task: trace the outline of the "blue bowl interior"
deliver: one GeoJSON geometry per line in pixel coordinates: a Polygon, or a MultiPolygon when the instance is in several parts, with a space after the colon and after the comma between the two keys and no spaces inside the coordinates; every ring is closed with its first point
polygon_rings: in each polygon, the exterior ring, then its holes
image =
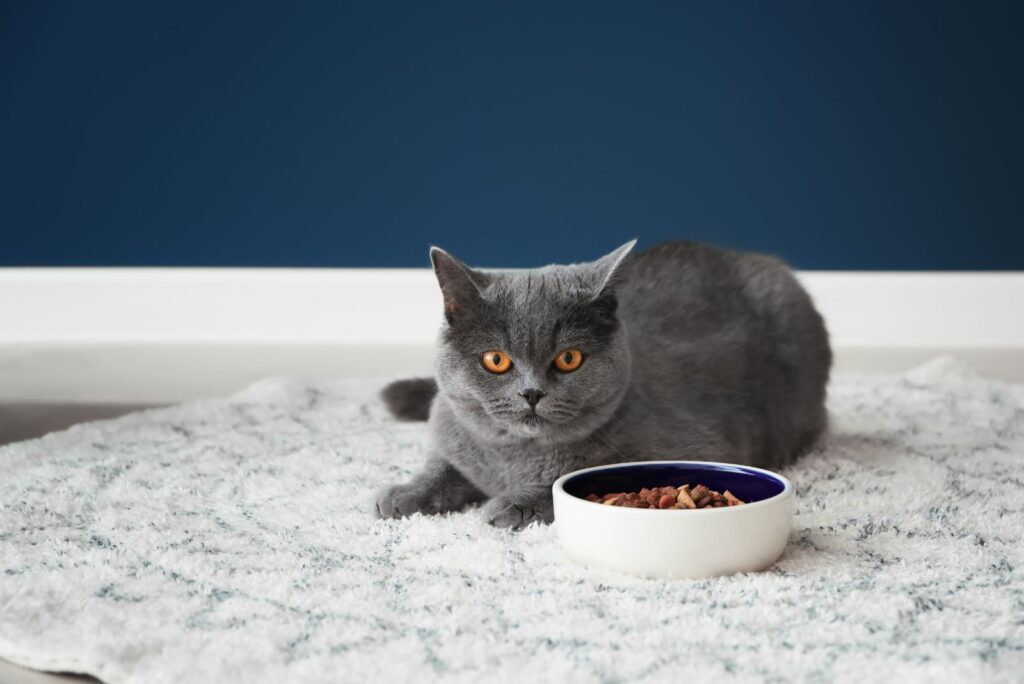
{"type": "Polygon", "coordinates": [[[785,486],[781,480],[766,474],[739,466],[696,463],[645,463],[620,466],[578,474],[566,480],[563,486],[566,492],[577,497],[584,498],[591,493],[600,495],[617,492],[639,491],[643,487],[678,486],[688,483],[692,486],[702,484],[721,493],[727,490],[745,502],[750,503],[767,499],[783,493],[785,486]]]}

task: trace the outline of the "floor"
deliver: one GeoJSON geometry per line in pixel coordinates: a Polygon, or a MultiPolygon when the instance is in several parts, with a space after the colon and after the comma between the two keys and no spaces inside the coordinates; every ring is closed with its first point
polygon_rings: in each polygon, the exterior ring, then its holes
{"type": "Polygon", "coordinates": [[[46,673],[20,667],[0,658],[0,684],[82,684],[93,683],[101,681],[92,677],[83,675],[46,673]]]}
{"type": "Polygon", "coordinates": [[[0,445],[35,438],[56,430],[61,430],[78,423],[116,417],[133,411],[153,407],[145,404],[105,404],[99,405],[87,404],[29,403],[0,403],[0,445]]]}

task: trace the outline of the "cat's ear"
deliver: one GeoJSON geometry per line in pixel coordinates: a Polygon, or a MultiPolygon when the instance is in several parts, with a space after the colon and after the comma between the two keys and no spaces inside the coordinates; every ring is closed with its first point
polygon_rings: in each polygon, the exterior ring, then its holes
{"type": "Polygon", "coordinates": [[[624,260],[636,244],[637,240],[633,239],[591,264],[594,276],[594,284],[593,295],[595,299],[610,293],[616,281],[616,275],[624,260]]]}
{"type": "Polygon", "coordinates": [[[443,295],[445,316],[450,324],[464,312],[482,299],[481,290],[489,283],[489,278],[484,274],[470,268],[440,248],[435,246],[430,248],[430,256],[434,271],[443,295]]]}

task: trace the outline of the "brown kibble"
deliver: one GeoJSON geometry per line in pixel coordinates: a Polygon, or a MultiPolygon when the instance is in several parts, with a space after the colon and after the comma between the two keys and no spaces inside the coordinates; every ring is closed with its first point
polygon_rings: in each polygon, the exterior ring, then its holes
{"type": "Polygon", "coordinates": [[[691,487],[688,483],[677,487],[668,486],[649,488],[643,488],[638,492],[627,492],[609,493],[602,495],[590,494],[585,497],[588,501],[615,506],[645,509],[675,509],[679,510],[707,508],[719,508],[745,504],[728,490],[723,493],[710,489],[702,484],[691,487]]]}
{"type": "Polygon", "coordinates": [[[696,509],[696,504],[690,496],[687,486],[678,490],[677,501],[678,505],[683,508],[692,509],[696,509]]]}
{"type": "Polygon", "coordinates": [[[744,502],[739,499],[729,491],[727,490],[723,493],[723,497],[727,502],[730,506],[743,504],[744,502]]]}

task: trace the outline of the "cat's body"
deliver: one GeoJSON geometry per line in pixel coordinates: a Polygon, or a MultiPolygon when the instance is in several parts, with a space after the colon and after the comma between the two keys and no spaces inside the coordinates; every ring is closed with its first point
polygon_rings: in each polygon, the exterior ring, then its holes
{"type": "MultiPolygon", "coordinates": [[[[447,319],[437,371],[438,390],[429,409],[431,448],[426,468],[410,482],[379,493],[375,509],[383,517],[457,510],[470,503],[487,500],[485,512],[493,524],[515,527],[551,517],[551,483],[566,472],[603,463],[670,458],[727,461],[777,469],[810,447],[825,426],[825,391],[831,360],[826,329],[810,299],[785,265],[773,258],[690,243],[668,243],[629,257],[630,244],[594,263],[501,273],[472,271],[439,250],[431,252],[445,298],[447,319]],[[497,350],[510,359],[511,369],[498,375],[481,366],[481,354],[497,350]],[[551,361],[564,350],[579,350],[584,360],[577,369],[563,374],[551,361]]],[[[384,396],[398,416],[423,417],[433,389],[428,381],[403,381],[386,388],[384,396]]]]}

